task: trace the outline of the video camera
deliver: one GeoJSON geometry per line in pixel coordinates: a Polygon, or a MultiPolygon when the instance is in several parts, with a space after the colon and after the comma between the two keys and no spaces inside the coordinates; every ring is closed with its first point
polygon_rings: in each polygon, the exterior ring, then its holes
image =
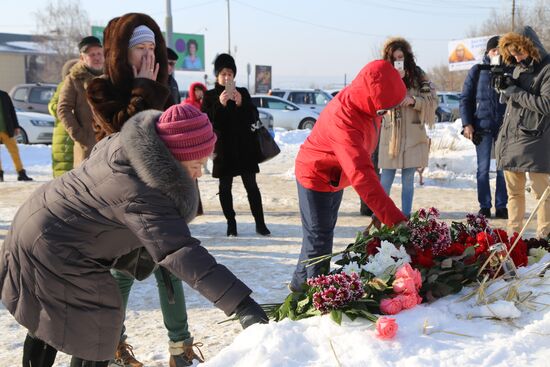
{"type": "Polygon", "coordinates": [[[499,93],[504,90],[510,86],[515,85],[516,83],[512,75],[512,68],[506,66],[502,64],[502,56],[498,55],[491,58],[489,65],[483,64],[479,66],[479,70],[489,70],[491,77],[491,86],[499,93]]]}

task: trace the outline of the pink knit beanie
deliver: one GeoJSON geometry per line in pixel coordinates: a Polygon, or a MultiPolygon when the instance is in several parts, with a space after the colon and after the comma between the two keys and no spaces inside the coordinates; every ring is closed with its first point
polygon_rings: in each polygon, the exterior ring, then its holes
{"type": "Polygon", "coordinates": [[[167,109],[160,117],[156,125],[156,129],[160,138],[164,143],[175,158],[180,161],[189,161],[203,158],[208,156],[213,152],[216,139],[212,126],[206,114],[191,105],[176,104],[167,109]]]}

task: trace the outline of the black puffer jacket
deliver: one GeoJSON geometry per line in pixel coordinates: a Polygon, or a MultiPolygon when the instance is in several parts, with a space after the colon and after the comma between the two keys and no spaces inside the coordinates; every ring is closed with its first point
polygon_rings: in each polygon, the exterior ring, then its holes
{"type": "Polygon", "coordinates": [[[240,107],[236,106],[235,102],[230,100],[225,108],[219,101],[219,97],[224,90],[224,86],[216,83],[215,88],[207,91],[203,99],[202,110],[207,113],[218,138],[214,153],[212,176],[216,178],[231,176],[232,177],[248,173],[259,173],[259,167],[257,163],[258,157],[258,145],[251,127],[258,119],[258,113],[256,107],[252,104],[250,96],[246,88],[236,88],[242,96],[242,103],[240,107]]]}

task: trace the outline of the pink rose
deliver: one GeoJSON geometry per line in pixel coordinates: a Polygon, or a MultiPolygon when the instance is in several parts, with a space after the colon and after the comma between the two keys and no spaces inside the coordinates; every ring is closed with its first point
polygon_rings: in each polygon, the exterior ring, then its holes
{"type": "Polygon", "coordinates": [[[398,299],[394,298],[386,298],[381,300],[380,305],[380,309],[382,313],[389,315],[393,315],[399,313],[402,309],[402,304],[398,299]]]}
{"type": "Polygon", "coordinates": [[[412,278],[408,277],[406,278],[396,278],[392,284],[394,292],[397,293],[417,293],[417,290],[415,282],[412,278]]]}
{"type": "Polygon", "coordinates": [[[383,316],[377,320],[376,325],[376,334],[379,338],[384,339],[392,339],[397,334],[398,326],[394,318],[391,318],[383,316]]]}
{"type": "Polygon", "coordinates": [[[394,298],[400,303],[403,309],[409,309],[415,307],[418,303],[418,295],[415,291],[415,293],[403,293],[394,298]]]}
{"type": "Polygon", "coordinates": [[[421,273],[417,269],[413,269],[409,263],[407,263],[403,265],[396,271],[395,278],[409,278],[413,279],[415,283],[416,289],[420,289],[422,285],[422,280],[421,273]]]}

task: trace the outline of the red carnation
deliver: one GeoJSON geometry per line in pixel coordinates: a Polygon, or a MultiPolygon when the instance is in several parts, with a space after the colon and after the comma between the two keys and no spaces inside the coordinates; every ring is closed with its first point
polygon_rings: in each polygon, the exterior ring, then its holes
{"type": "MultiPolygon", "coordinates": [[[[524,240],[520,238],[518,242],[512,251],[511,251],[510,255],[516,267],[525,266],[528,264],[527,250],[527,246],[524,240]]],[[[519,235],[516,231],[510,240],[509,248],[513,245],[519,235]]]]}
{"type": "Polygon", "coordinates": [[[381,246],[381,242],[379,238],[376,237],[367,242],[365,246],[365,251],[367,254],[368,255],[374,255],[378,253],[379,251],[379,247],[381,246]]]}
{"type": "Polygon", "coordinates": [[[416,250],[416,255],[413,259],[413,263],[423,267],[426,268],[430,268],[434,266],[433,255],[430,249],[425,249],[427,250],[416,250]]]}

